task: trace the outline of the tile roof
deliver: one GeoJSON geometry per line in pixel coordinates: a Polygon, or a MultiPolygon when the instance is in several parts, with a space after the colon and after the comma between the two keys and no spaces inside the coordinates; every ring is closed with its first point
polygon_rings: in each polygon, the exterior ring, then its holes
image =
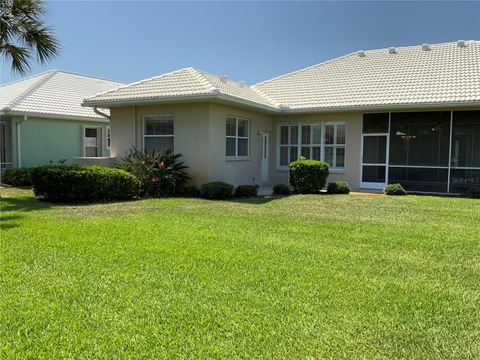
{"type": "Polygon", "coordinates": [[[82,106],[83,98],[99,92],[104,91],[124,85],[123,83],[56,70],[51,70],[27,78],[6,84],[0,85],[0,111],[9,112],[15,114],[31,114],[37,116],[46,116],[97,120],[104,120],[106,119],[95,113],[92,108],[82,106]]]}
{"type": "Polygon", "coordinates": [[[240,103],[254,107],[276,112],[296,112],[389,108],[407,106],[467,104],[480,105],[480,41],[465,41],[428,45],[423,45],[363,51],[353,53],[288,74],[250,86],[192,68],[186,68],[101,93],[85,99],[85,105],[104,105],[108,107],[115,104],[169,102],[199,99],[207,100],[220,99],[240,103]]]}
{"type": "Polygon", "coordinates": [[[354,53],[316,65],[257,84],[252,87],[261,93],[274,99],[283,106],[292,110],[352,108],[430,104],[473,102],[480,104],[480,41],[465,41],[463,47],[454,42],[431,45],[402,47],[395,49],[380,49],[354,53]]]}
{"type": "Polygon", "coordinates": [[[225,77],[204,72],[190,67],[182,69],[127,85],[111,91],[107,91],[85,99],[85,105],[106,103],[111,104],[126,102],[153,102],[163,100],[177,100],[181,98],[223,98],[248,104],[274,109],[276,105],[265,97],[260,95],[250,87],[241,82],[235,82],[225,77]]]}

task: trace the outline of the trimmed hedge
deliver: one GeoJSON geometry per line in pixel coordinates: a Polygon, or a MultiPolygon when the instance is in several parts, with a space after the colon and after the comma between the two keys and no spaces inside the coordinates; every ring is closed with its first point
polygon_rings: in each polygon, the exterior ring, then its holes
{"type": "Polygon", "coordinates": [[[235,188],[234,195],[234,197],[252,197],[257,196],[259,186],[257,185],[239,185],[239,186],[235,188]]]}
{"type": "Polygon", "coordinates": [[[199,187],[195,185],[185,185],[178,189],[177,194],[177,195],[182,197],[197,198],[201,196],[201,192],[199,187]]]}
{"type": "Polygon", "coordinates": [[[284,184],[278,184],[273,187],[273,195],[289,195],[291,194],[291,190],[288,185],[284,184]]]}
{"type": "Polygon", "coordinates": [[[329,167],[328,163],[315,160],[309,160],[302,157],[296,161],[290,163],[290,184],[295,192],[305,194],[317,193],[319,191],[325,186],[326,180],[329,174],[329,167]]]}
{"type": "Polygon", "coordinates": [[[349,194],[351,190],[351,189],[347,182],[343,181],[337,181],[339,182],[329,183],[327,189],[327,193],[332,194],[349,194]]]}
{"type": "Polygon", "coordinates": [[[234,189],[234,186],[230,184],[223,182],[218,181],[214,182],[210,182],[202,185],[200,189],[202,197],[208,199],[223,200],[232,198],[234,189]]]}
{"type": "Polygon", "coordinates": [[[406,192],[404,188],[398,183],[392,183],[394,184],[389,184],[384,187],[384,194],[389,195],[406,195],[406,192]]]}
{"type": "Polygon", "coordinates": [[[32,186],[31,177],[31,168],[6,168],[2,177],[2,182],[9,185],[16,186],[32,186]]]}
{"type": "Polygon", "coordinates": [[[133,198],[138,192],[138,183],[135,177],[131,174],[123,170],[98,166],[58,165],[47,165],[33,168],[31,173],[33,188],[35,195],[47,201],[56,202],[77,202],[101,200],[120,200],[133,198]]]}

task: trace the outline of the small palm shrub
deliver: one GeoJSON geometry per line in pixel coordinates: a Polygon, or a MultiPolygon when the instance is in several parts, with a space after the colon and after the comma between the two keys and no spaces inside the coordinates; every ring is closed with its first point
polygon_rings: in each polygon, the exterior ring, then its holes
{"type": "Polygon", "coordinates": [[[406,192],[402,185],[398,183],[392,183],[394,184],[389,184],[384,187],[384,194],[389,195],[406,195],[406,192]]]}
{"type": "Polygon", "coordinates": [[[140,190],[139,195],[142,197],[156,197],[172,195],[175,193],[177,187],[181,187],[189,178],[184,170],[188,168],[184,163],[179,160],[182,154],[174,154],[169,150],[149,153],[133,148],[128,156],[122,159],[122,163],[117,165],[117,167],[133,174],[138,181],[140,190]]]}
{"type": "Polygon", "coordinates": [[[273,195],[289,195],[291,194],[291,190],[288,185],[284,184],[278,184],[273,187],[273,195]]]}
{"type": "Polygon", "coordinates": [[[234,197],[252,197],[257,196],[259,186],[257,185],[239,185],[239,186],[235,188],[234,195],[234,197]]]}
{"type": "Polygon", "coordinates": [[[6,168],[2,177],[2,182],[9,185],[16,186],[32,186],[31,179],[31,168],[6,168]]]}
{"type": "Polygon", "coordinates": [[[291,162],[289,166],[290,170],[290,184],[295,192],[305,194],[317,193],[320,190],[325,186],[326,180],[329,174],[329,167],[328,163],[315,160],[310,160],[303,157],[295,161],[291,162]]]}
{"type": "Polygon", "coordinates": [[[351,190],[351,189],[347,182],[343,181],[337,181],[339,182],[329,183],[327,189],[327,193],[332,194],[349,194],[351,190]]]}
{"type": "Polygon", "coordinates": [[[202,197],[208,199],[224,200],[232,198],[234,189],[234,186],[230,184],[223,182],[218,181],[214,182],[210,182],[202,185],[200,189],[202,197]]]}
{"type": "Polygon", "coordinates": [[[71,202],[115,200],[120,200],[133,198],[137,194],[138,186],[136,179],[133,175],[123,170],[98,166],[60,165],[48,165],[32,168],[31,175],[34,193],[38,197],[44,200],[54,202],[71,202]]]}

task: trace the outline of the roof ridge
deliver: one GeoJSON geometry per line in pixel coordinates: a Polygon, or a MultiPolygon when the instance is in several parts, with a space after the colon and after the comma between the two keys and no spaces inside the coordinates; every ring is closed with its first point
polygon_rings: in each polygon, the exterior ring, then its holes
{"type": "Polygon", "coordinates": [[[52,69],[51,69],[46,71],[45,71],[35,74],[19,79],[15,80],[2,84],[0,84],[0,87],[3,87],[18,83],[23,81],[31,79],[37,77],[45,75],[52,72],[56,72],[60,70],[52,69]]]}
{"type": "Polygon", "coordinates": [[[254,88],[256,87],[250,86],[249,87],[250,89],[255,92],[259,95],[264,98],[268,101],[272,103],[274,106],[275,107],[279,108],[281,105],[280,103],[265,93],[259,89],[254,88]]]}
{"type": "Polygon", "coordinates": [[[90,75],[86,75],[81,73],[71,71],[61,70],[54,70],[58,73],[63,73],[73,75],[90,78],[95,79],[122,84],[127,84],[126,82],[109,79],[103,77],[90,75]]]}
{"type": "Polygon", "coordinates": [[[195,75],[204,83],[209,87],[212,93],[214,93],[219,92],[219,91],[218,87],[213,84],[209,79],[204,76],[204,73],[208,73],[208,74],[213,76],[217,76],[219,75],[211,74],[202,70],[196,69],[192,67],[190,67],[186,69],[189,70],[195,75]]]}
{"type": "Polygon", "coordinates": [[[102,92],[93,95],[85,98],[84,101],[100,95],[104,95],[109,93],[115,91],[132,86],[137,85],[154,80],[160,78],[189,69],[190,68],[181,68],[170,72],[155,76],[137,81],[132,83],[128,83],[112,89],[102,92]]]}
{"type": "Polygon", "coordinates": [[[48,73],[46,73],[44,77],[39,80],[30,87],[16,97],[10,102],[6,108],[10,108],[13,107],[18,104],[37,90],[44,84],[59,72],[55,70],[53,70],[48,73]]]}
{"type": "Polygon", "coordinates": [[[309,70],[313,68],[333,62],[353,55],[357,53],[357,51],[355,51],[345,55],[335,58],[324,61],[323,62],[308,66],[304,68],[291,72],[281,75],[275,77],[255,84],[250,87],[255,88],[258,86],[268,82],[276,80],[305,71],[309,70]]]}

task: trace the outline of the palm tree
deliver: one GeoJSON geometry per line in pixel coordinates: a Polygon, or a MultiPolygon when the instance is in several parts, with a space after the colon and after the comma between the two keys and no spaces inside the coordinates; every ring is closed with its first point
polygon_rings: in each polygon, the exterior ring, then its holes
{"type": "Polygon", "coordinates": [[[45,13],[43,0],[0,0],[0,55],[7,61],[11,61],[11,68],[13,72],[24,74],[28,72],[34,57],[41,63],[44,63],[56,56],[60,52],[59,43],[53,35],[50,28],[45,26],[42,18],[45,13]]]}

